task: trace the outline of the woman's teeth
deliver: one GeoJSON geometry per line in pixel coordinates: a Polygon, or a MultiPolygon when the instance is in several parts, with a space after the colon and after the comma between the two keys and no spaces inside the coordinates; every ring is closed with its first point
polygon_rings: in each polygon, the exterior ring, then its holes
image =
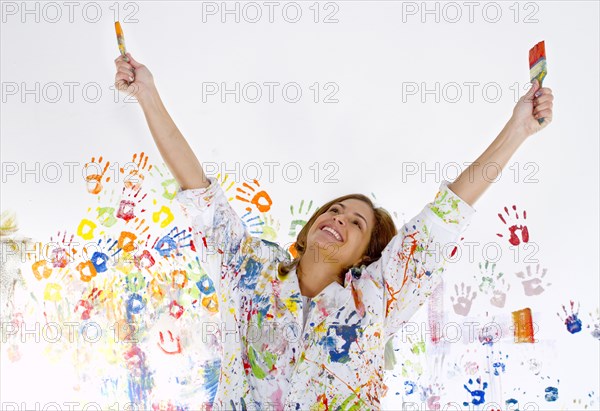
{"type": "Polygon", "coordinates": [[[329,227],[325,226],[322,230],[330,233],[336,240],[341,241],[341,236],[334,230],[329,227]]]}

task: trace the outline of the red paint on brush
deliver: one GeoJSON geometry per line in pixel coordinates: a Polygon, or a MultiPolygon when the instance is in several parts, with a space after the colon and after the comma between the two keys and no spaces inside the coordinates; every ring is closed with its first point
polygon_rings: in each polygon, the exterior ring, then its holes
{"type": "Polygon", "coordinates": [[[545,43],[546,42],[542,41],[538,43],[535,46],[529,50],[529,65],[530,69],[542,58],[546,57],[545,47],[545,43]]]}

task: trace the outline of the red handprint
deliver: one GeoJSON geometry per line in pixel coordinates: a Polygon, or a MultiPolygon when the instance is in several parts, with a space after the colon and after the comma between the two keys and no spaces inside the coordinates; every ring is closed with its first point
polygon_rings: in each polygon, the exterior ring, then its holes
{"type": "MultiPolygon", "coordinates": [[[[529,234],[527,226],[523,224],[519,224],[519,214],[515,205],[513,205],[512,208],[515,212],[515,217],[511,219],[508,209],[508,207],[504,207],[504,211],[509,221],[514,224],[508,224],[507,221],[501,213],[498,213],[498,216],[505,225],[510,225],[508,227],[510,235],[509,240],[510,244],[517,246],[522,242],[527,243],[529,240],[529,234]],[[517,231],[521,231],[521,240],[517,234],[517,231]]],[[[524,221],[527,217],[526,211],[523,211],[523,219],[524,221]]],[[[504,237],[504,234],[496,233],[500,237],[504,237]]]]}

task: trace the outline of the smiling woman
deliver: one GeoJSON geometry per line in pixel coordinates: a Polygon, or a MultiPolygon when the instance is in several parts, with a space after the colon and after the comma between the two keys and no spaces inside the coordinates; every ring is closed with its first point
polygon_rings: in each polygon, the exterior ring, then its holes
{"type": "Polygon", "coordinates": [[[222,406],[253,404],[260,409],[308,409],[320,403],[335,407],[345,404],[360,409],[378,409],[386,388],[383,382],[385,344],[424,302],[439,280],[444,269],[445,258],[436,258],[434,250],[458,239],[476,211],[447,188],[448,181],[443,182],[435,199],[397,233],[391,218],[385,210],[374,208],[370,200],[360,195],[349,195],[332,200],[320,208],[303,228],[296,242],[297,257],[291,262],[286,250],[276,244],[250,236],[241,219],[231,207],[222,188],[213,177],[208,188],[180,190],[177,199],[192,222],[196,244],[203,244],[204,268],[217,286],[220,305],[219,314],[226,330],[239,330],[240,335],[227,335],[222,341],[224,354],[217,403],[222,406]]]}
{"type": "Polygon", "coordinates": [[[365,195],[353,194],[334,199],[321,207],[301,230],[295,244],[296,257],[291,261],[287,250],[276,244],[250,235],[241,218],[236,214],[217,180],[206,176],[200,163],[163,105],[149,70],[127,53],[129,62],[117,57],[116,87],[121,91],[135,93],[158,148],[180,187],[176,197],[190,220],[204,271],[210,276],[217,293],[219,323],[224,325],[220,340],[221,369],[218,388],[212,409],[339,409],[379,409],[387,388],[383,381],[385,349],[388,342],[413,315],[437,286],[448,258],[435,252],[458,241],[476,212],[472,206],[492,181],[478,169],[492,162],[502,167],[525,139],[549,124],[552,119],[552,92],[535,82],[517,104],[509,121],[487,150],[451,184],[444,180],[430,203],[397,231],[388,212],[375,206],[365,195]],[[542,125],[536,120],[545,117],[542,125]]]}
{"type": "Polygon", "coordinates": [[[388,212],[382,208],[376,208],[369,198],[361,194],[349,194],[332,200],[320,207],[301,230],[294,245],[298,256],[289,264],[281,264],[279,268],[280,275],[285,275],[294,268],[298,267],[300,273],[311,272],[309,279],[299,274],[302,295],[312,297],[334,280],[343,284],[343,276],[352,266],[359,266],[377,260],[385,247],[397,232],[394,222],[388,212]],[[319,265],[319,261],[327,263],[319,265]]]}

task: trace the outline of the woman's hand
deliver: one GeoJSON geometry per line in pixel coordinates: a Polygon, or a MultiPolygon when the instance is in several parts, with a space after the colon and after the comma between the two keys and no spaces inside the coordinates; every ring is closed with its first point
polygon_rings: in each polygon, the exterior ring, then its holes
{"type": "Polygon", "coordinates": [[[513,131],[524,138],[531,136],[551,123],[552,119],[553,95],[551,89],[546,87],[540,88],[538,80],[535,79],[530,89],[517,103],[513,110],[513,114],[509,122],[513,131]],[[541,125],[538,121],[539,117],[544,119],[541,125]]]}
{"type": "Polygon", "coordinates": [[[119,91],[132,95],[139,100],[148,94],[156,90],[153,77],[148,68],[134,59],[130,53],[126,53],[129,60],[127,63],[122,55],[115,59],[115,63],[117,70],[115,77],[115,85],[119,91]]]}

